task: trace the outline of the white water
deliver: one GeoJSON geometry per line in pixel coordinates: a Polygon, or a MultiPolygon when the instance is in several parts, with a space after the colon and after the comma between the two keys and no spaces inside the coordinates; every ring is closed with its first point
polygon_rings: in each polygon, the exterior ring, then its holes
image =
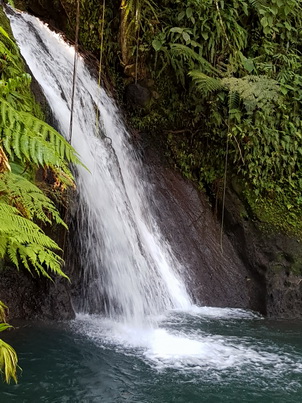
{"type": "MultiPolygon", "coordinates": [[[[79,197],[80,222],[78,231],[81,244],[80,251],[85,274],[83,281],[86,288],[81,309],[87,312],[101,310],[105,298],[107,315],[112,318],[134,323],[143,323],[148,318],[170,309],[187,309],[192,305],[181,276],[183,269],[175,258],[168,244],[162,236],[150,211],[144,188],[144,174],[140,163],[129,143],[128,135],[113,102],[91,76],[80,56],[77,65],[77,76],[73,117],[73,127],[72,144],[80,156],[81,160],[89,170],[79,167],[76,180],[79,197]],[[99,108],[99,133],[97,133],[96,108],[99,108]]],[[[34,76],[41,86],[62,134],[67,138],[69,132],[70,110],[74,49],[65,43],[60,36],[50,31],[45,25],[35,18],[26,14],[17,14],[10,17],[14,35],[19,45],[21,52],[34,76]]]]}
{"type": "MultiPolygon", "coordinates": [[[[79,229],[81,264],[84,268],[84,289],[82,312],[99,312],[106,300],[106,316],[79,314],[75,324],[75,329],[82,332],[103,348],[115,349],[124,353],[138,355],[146,362],[160,370],[166,368],[201,372],[216,369],[220,374],[227,369],[236,372],[247,366],[268,372],[270,376],[282,376],[283,371],[301,372],[302,364],[300,359],[295,362],[294,358],[255,340],[245,340],[239,337],[212,335],[202,330],[206,319],[238,321],[260,319],[252,314],[239,310],[212,308],[198,308],[192,304],[181,277],[185,272],[173,255],[172,251],[160,232],[154,219],[150,213],[145,193],[144,174],[140,163],[128,142],[128,136],[113,102],[96,83],[79,57],[72,143],[90,172],[79,166],[77,177],[80,216],[79,229]],[[96,105],[100,112],[100,133],[96,135],[96,105]]],[[[38,20],[25,14],[10,16],[14,34],[21,49],[22,54],[43,91],[62,132],[67,138],[69,130],[70,105],[74,50],[38,20]]]]}
{"type": "Polygon", "coordinates": [[[131,326],[98,316],[80,315],[72,326],[77,332],[81,332],[100,348],[135,357],[139,357],[144,363],[158,371],[163,372],[169,369],[191,376],[193,382],[200,383],[200,376],[207,378],[212,382],[239,377],[244,377],[251,376],[251,381],[263,377],[278,385],[278,380],[289,374],[302,374],[302,359],[301,354],[294,351],[288,351],[285,344],[284,348],[265,340],[262,333],[260,338],[249,330],[249,336],[239,333],[240,326],[249,329],[247,325],[249,321],[256,332],[260,327],[258,322],[264,319],[259,315],[239,309],[196,307],[188,312],[171,311],[159,319],[159,327],[155,328],[147,327],[143,328],[131,326]],[[232,329],[229,335],[227,331],[228,327],[232,329]]]}

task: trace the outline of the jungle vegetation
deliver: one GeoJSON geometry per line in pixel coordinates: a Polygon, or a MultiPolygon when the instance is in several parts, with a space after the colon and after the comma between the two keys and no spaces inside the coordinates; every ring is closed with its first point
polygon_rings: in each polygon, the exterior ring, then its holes
{"type": "MultiPolygon", "coordinates": [[[[160,0],[114,0],[110,2],[90,0],[40,0],[39,6],[64,12],[66,16],[64,28],[70,38],[74,38],[77,2],[80,6],[79,43],[87,50],[100,57],[102,68],[118,90],[132,126],[148,135],[166,151],[171,161],[184,174],[217,198],[221,198],[222,188],[234,180],[239,184],[241,194],[258,220],[271,226],[275,229],[302,237],[302,129],[301,114],[302,92],[302,8],[300,0],[160,0]],[[122,96],[124,89],[130,82],[143,85],[147,78],[152,97],[147,107],[137,108],[129,107],[122,96]]],[[[64,276],[59,246],[43,232],[46,225],[65,225],[50,194],[61,196],[67,188],[74,185],[68,163],[78,163],[77,156],[67,142],[52,128],[43,121],[44,117],[30,90],[31,77],[27,74],[5,18],[1,14],[0,42],[0,260],[51,278],[51,272],[64,276]]],[[[0,366],[6,380],[15,379],[16,357],[12,349],[1,340],[0,349],[0,366]]],[[[7,329],[4,314],[5,307],[1,305],[0,331],[7,329]]],[[[15,5],[26,7],[31,1],[18,0],[15,5]]]]}
{"type": "MultiPolygon", "coordinates": [[[[69,168],[69,163],[79,163],[78,158],[74,150],[64,138],[50,126],[44,122],[43,113],[33,97],[31,90],[31,76],[25,72],[25,68],[17,46],[12,37],[6,17],[1,9],[0,14],[1,25],[0,30],[0,218],[0,265],[12,264],[18,268],[26,269],[33,274],[42,275],[51,279],[51,273],[68,278],[62,269],[63,261],[59,245],[43,232],[46,226],[51,224],[53,234],[57,225],[67,226],[60,216],[58,209],[54,202],[55,198],[62,199],[67,188],[74,186],[73,177],[69,168]]],[[[9,382],[11,378],[16,381],[17,357],[13,348],[0,339],[0,369],[6,382],[9,382]]],[[[6,323],[6,314],[7,308],[0,300],[0,332],[12,327],[6,323]]]]}
{"type": "MultiPolygon", "coordinates": [[[[165,147],[171,160],[184,174],[217,198],[221,197],[225,173],[229,184],[235,178],[241,190],[241,194],[258,220],[272,226],[276,230],[293,234],[301,238],[302,176],[302,125],[301,121],[302,79],[301,45],[302,33],[302,8],[300,0],[162,0],[158,2],[151,0],[124,0],[107,3],[90,0],[80,0],[80,43],[87,49],[97,54],[101,53],[103,67],[120,90],[130,82],[141,82],[146,79],[153,80],[152,93],[156,94],[147,108],[127,111],[131,124],[139,130],[154,136],[156,141],[165,147]]],[[[75,18],[75,0],[59,0],[68,17],[67,33],[72,36],[75,18]]]]}
{"type": "MultiPolygon", "coordinates": [[[[0,371],[2,372],[3,376],[5,382],[9,383],[12,378],[17,384],[17,378],[18,360],[17,355],[14,349],[8,344],[4,340],[0,339],[0,371]]],[[[0,323],[0,332],[4,331],[12,327],[12,326],[6,323],[6,318],[7,306],[0,301],[0,323]]]]}

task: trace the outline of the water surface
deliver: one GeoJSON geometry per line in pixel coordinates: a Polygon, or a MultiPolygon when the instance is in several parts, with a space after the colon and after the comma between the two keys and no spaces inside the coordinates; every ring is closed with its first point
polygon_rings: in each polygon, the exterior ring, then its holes
{"type": "Polygon", "coordinates": [[[253,314],[239,310],[208,308],[196,308],[195,312],[186,313],[173,311],[159,319],[158,328],[138,328],[116,323],[101,317],[81,316],[71,323],[47,324],[39,323],[31,324],[21,323],[19,328],[9,334],[8,339],[18,351],[22,371],[18,385],[1,385],[1,402],[130,402],[163,403],[177,402],[181,403],[200,402],[302,402],[302,322],[294,322],[267,320],[253,314]]]}

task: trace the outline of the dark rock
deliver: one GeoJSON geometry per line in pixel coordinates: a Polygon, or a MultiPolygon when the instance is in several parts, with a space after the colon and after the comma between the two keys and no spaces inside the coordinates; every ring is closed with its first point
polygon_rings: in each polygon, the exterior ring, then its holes
{"type": "MultiPolygon", "coordinates": [[[[150,196],[154,213],[158,217],[160,227],[186,271],[184,275],[195,301],[201,304],[224,307],[234,307],[252,309],[274,317],[302,317],[302,247],[296,240],[280,234],[272,236],[264,235],[246,212],[243,204],[234,190],[228,191],[225,208],[225,232],[220,246],[220,225],[213,213],[205,194],[196,190],[192,184],[162,162],[156,153],[149,151],[144,154],[153,186],[150,196]]],[[[74,313],[70,295],[76,296],[76,282],[70,284],[64,279],[56,279],[53,283],[46,279],[33,277],[25,271],[9,268],[1,272],[0,299],[10,307],[11,318],[66,319],[74,317],[74,313]]],[[[156,98],[151,89],[154,83],[140,82],[127,85],[125,93],[126,102],[132,107],[147,107],[152,98],[156,98]]],[[[30,1],[30,9],[45,19],[53,17],[45,2],[30,1]]],[[[34,80],[33,89],[42,104],[46,101],[34,80]]]]}
{"type": "Polygon", "coordinates": [[[151,100],[152,96],[152,94],[149,88],[145,87],[138,83],[131,83],[126,87],[125,92],[125,99],[127,103],[128,107],[142,107],[144,108],[148,106],[151,100]]]}
{"type": "Polygon", "coordinates": [[[47,0],[16,0],[15,5],[16,8],[29,12],[31,14],[40,18],[44,21],[64,31],[66,27],[66,23],[68,19],[66,11],[62,5],[60,1],[54,3],[47,0]]]}
{"type": "Polygon", "coordinates": [[[244,308],[266,313],[265,297],[266,293],[265,278],[240,259],[235,248],[229,238],[224,233],[221,248],[220,241],[220,225],[214,216],[211,207],[205,194],[197,190],[192,183],[185,179],[178,173],[163,164],[154,153],[147,151],[144,158],[149,167],[149,172],[153,188],[150,194],[153,210],[158,218],[161,229],[172,247],[175,254],[184,267],[184,276],[194,299],[197,303],[210,306],[244,308]]]}
{"type": "Polygon", "coordinates": [[[265,310],[268,316],[282,318],[302,318],[302,247],[300,242],[290,236],[282,234],[266,234],[260,229],[257,221],[253,221],[248,215],[242,202],[234,191],[231,188],[227,193],[225,211],[225,222],[226,232],[240,259],[248,270],[260,279],[265,286],[265,310]]]}
{"type": "Polygon", "coordinates": [[[45,278],[31,276],[30,273],[23,270],[18,271],[17,269],[8,267],[1,270],[0,296],[0,300],[4,302],[9,308],[9,319],[32,319],[55,320],[62,320],[71,319],[75,316],[70,297],[70,284],[67,279],[57,278],[52,282],[45,278]]]}

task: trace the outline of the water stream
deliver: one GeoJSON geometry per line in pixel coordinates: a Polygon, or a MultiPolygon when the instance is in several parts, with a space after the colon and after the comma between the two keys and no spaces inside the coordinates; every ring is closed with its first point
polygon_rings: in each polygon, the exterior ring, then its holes
{"type": "MultiPolygon", "coordinates": [[[[82,291],[76,320],[59,328],[46,329],[38,324],[27,330],[28,340],[37,337],[37,343],[32,354],[24,352],[24,382],[10,391],[5,389],[7,401],[31,401],[33,395],[40,401],[63,402],[137,402],[266,401],[300,401],[302,397],[302,347],[296,335],[287,341],[280,340],[278,325],[271,334],[260,315],[239,310],[198,307],[193,305],[189,294],[185,268],[180,265],[160,231],[149,209],[147,192],[153,192],[145,177],[141,163],[129,142],[129,137],[114,103],[102,88],[98,87],[80,56],[77,65],[77,76],[72,143],[87,168],[77,167],[76,177],[79,201],[77,207],[80,265],[84,270],[82,291]],[[51,340],[47,352],[42,345],[42,339],[51,340]],[[48,362],[41,364],[41,353],[48,362]],[[43,365],[49,369],[43,375],[43,365]]],[[[62,134],[68,137],[74,50],[36,18],[23,14],[11,14],[10,18],[13,31],[23,56],[43,91],[62,134]]],[[[22,344],[18,341],[22,359],[22,344]]]]}
{"type": "MultiPolygon", "coordinates": [[[[191,301],[180,275],[183,270],[175,258],[169,246],[162,237],[150,212],[145,194],[144,175],[140,162],[130,144],[128,135],[113,102],[91,76],[82,58],[78,57],[77,75],[73,116],[72,144],[79,154],[82,161],[87,168],[78,167],[76,180],[79,198],[78,207],[78,237],[80,241],[80,253],[84,274],[84,293],[80,310],[85,312],[99,309],[106,302],[106,316],[127,322],[143,323],[148,318],[170,309],[186,309],[190,307],[191,301]]],[[[26,14],[11,16],[12,27],[23,56],[43,91],[58,123],[60,132],[68,139],[69,133],[70,108],[72,88],[74,49],[65,43],[60,36],[52,32],[38,20],[26,14]]]]}

